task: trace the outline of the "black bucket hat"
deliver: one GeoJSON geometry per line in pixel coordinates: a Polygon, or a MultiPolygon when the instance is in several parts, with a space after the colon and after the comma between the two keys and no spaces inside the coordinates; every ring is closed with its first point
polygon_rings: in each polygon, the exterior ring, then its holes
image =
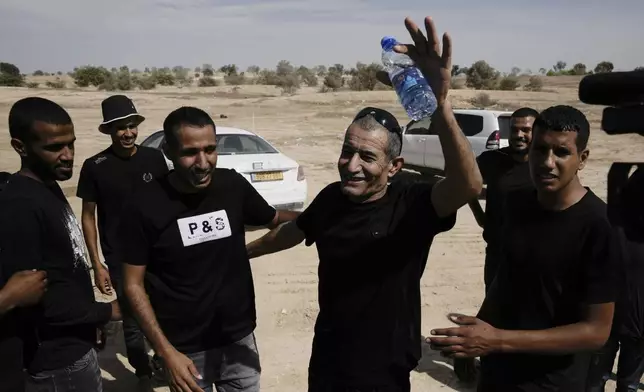
{"type": "Polygon", "coordinates": [[[139,124],[145,120],[145,117],[138,113],[131,99],[124,95],[114,95],[103,100],[102,105],[103,122],[99,125],[99,129],[102,133],[106,133],[106,125],[116,121],[134,117],[136,122],[139,124]]]}

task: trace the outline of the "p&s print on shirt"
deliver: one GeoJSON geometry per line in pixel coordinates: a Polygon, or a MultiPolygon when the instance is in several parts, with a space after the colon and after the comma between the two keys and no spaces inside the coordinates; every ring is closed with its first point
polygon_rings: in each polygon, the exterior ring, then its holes
{"type": "Polygon", "coordinates": [[[228,216],[225,210],[216,211],[194,216],[178,219],[177,222],[181,237],[184,247],[190,246],[201,243],[220,239],[230,237],[232,233],[228,216]]]}

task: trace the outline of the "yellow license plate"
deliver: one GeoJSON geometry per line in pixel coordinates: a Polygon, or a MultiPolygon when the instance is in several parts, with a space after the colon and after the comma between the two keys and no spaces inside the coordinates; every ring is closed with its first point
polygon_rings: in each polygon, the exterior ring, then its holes
{"type": "Polygon", "coordinates": [[[283,172],[279,171],[275,171],[273,172],[266,172],[252,173],[251,175],[251,179],[253,182],[274,181],[279,181],[283,180],[283,172]]]}

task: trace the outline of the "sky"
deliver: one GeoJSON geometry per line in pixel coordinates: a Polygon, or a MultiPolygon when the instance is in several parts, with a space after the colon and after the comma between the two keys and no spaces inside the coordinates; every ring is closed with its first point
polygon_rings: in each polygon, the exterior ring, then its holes
{"type": "Polygon", "coordinates": [[[46,72],[67,71],[82,65],[101,65],[109,68],[124,65],[133,68],[214,65],[236,64],[244,69],[252,64],[271,69],[281,60],[289,60],[292,64],[307,66],[341,64],[352,67],[357,62],[380,62],[380,38],[385,35],[392,35],[402,42],[410,42],[403,20],[408,15],[421,26],[424,16],[433,16],[439,33],[449,32],[453,41],[453,64],[468,66],[481,58],[505,73],[515,66],[536,72],[541,68],[549,69],[559,60],[566,61],[569,67],[581,61],[591,69],[601,60],[613,61],[616,70],[628,70],[644,65],[644,24],[640,21],[644,12],[644,1],[640,0],[459,0],[402,0],[398,2],[381,0],[87,0],[0,0],[0,61],[15,63],[24,74],[40,69],[46,72]]]}

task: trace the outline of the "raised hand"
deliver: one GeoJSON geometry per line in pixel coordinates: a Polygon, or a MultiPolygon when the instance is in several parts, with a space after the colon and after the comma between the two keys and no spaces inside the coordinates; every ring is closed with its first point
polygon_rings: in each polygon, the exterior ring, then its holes
{"type": "MultiPolygon", "coordinates": [[[[399,44],[394,47],[394,51],[408,55],[416,64],[423,74],[429,85],[432,89],[439,105],[445,102],[449,90],[451,79],[452,55],[452,45],[450,36],[446,33],[442,36],[442,51],[439,44],[435,26],[431,17],[425,17],[425,24],[427,35],[427,39],[416,24],[409,18],[405,18],[405,25],[410,34],[414,44],[399,44]]],[[[391,86],[391,82],[387,73],[381,70],[377,75],[378,79],[383,83],[391,86]]]]}

